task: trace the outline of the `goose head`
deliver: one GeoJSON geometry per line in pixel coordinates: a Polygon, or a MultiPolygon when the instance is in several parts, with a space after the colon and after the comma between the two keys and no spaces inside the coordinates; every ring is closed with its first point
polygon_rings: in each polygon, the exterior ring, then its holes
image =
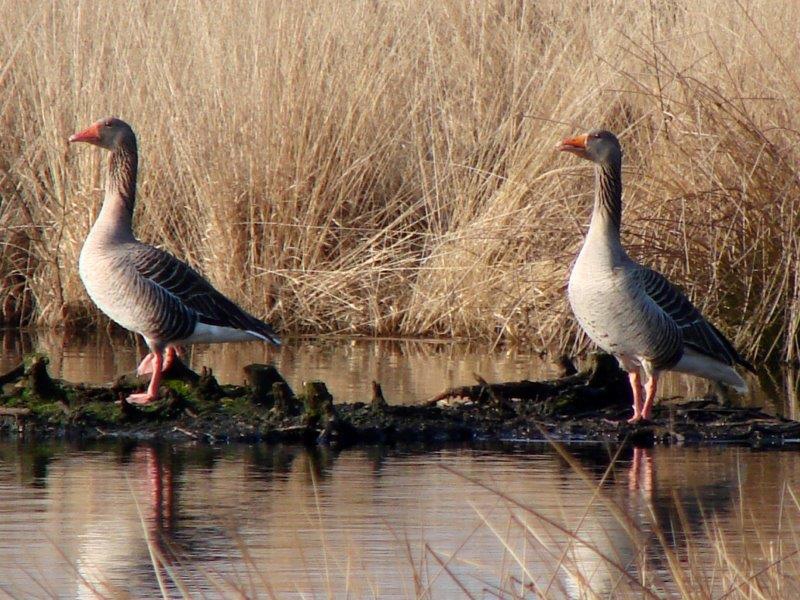
{"type": "Polygon", "coordinates": [[[622,152],[620,144],[616,136],[607,130],[596,129],[581,135],[564,139],[557,149],[561,151],[572,153],[582,158],[601,164],[621,164],[622,152]]]}
{"type": "Polygon", "coordinates": [[[84,130],[74,134],[69,138],[69,142],[86,142],[112,151],[121,146],[135,146],[135,136],[132,129],[127,123],[116,117],[107,117],[94,123],[84,130]]]}

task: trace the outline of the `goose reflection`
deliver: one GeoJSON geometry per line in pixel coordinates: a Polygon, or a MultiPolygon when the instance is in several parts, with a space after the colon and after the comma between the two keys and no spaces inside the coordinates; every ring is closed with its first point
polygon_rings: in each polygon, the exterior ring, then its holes
{"type": "MultiPolygon", "coordinates": [[[[417,576],[441,572],[437,558],[477,596],[486,585],[518,592],[534,584],[507,557],[513,548],[540,589],[553,598],[642,594],[636,583],[645,571],[657,594],[670,595],[675,585],[664,558],[663,542],[688,566],[693,556],[683,551],[688,543],[707,552],[713,541],[707,527],[710,519],[727,531],[739,532],[741,514],[757,506],[752,525],[761,537],[775,534],[781,484],[800,486],[800,458],[794,453],[757,453],[744,449],[628,448],[617,457],[614,447],[572,449],[570,462],[547,447],[413,449],[359,448],[339,452],[298,447],[129,445],[20,447],[0,444],[0,487],[6,519],[0,520],[0,581],[12,590],[29,589],[32,574],[53,597],[161,597],[155,573],[159,571],[170,594],[179,595],[173,575],[194,595],[220,595],[211,577],[232,581],[247,579],[245,595],[263,594],[265,581],[278,595],[325,596],[347,591],[354,597],[408,597],[408,585],[417,576]],[[457,477],[443,465],[472,478],[457,477]],[[517,501],[512,506],[497,491],[517,501]]],[[[421,585],[437,598],[462,596],[453,576],[432,577],[421,585]]],[[[735,556],[741,551],[734,544],[725,550],[735,556]]]]}
{"type": "MultiPolygon", "coordinates": [[[[599,474],[594,480],[598,492],[581,511],[562,511],[562,522],[571,535],[557,536],[552,543],[561,549],[567,559],[555,568],[563,598],[582,598],[590,596],[613,597],[626,594],[671,595],[678,593],[670,567],[665,558],[667,551],[679,557],[688,569],[686,548],[707,535],[708,519],[724,520],[734,512],[741,473],[735,464],[714,464],[714,452],[696,452],[684,449],[639,447],[623,448],[617,468],[611,465],[609,478],[604,485],[599,474]],[[647,581],[647,588],[641,588],[640,581],[647,581]]],[[[582,465],[588,463],[596,473],[599,452],[589,459],[585,452],[574,455],[582,465]]]]}

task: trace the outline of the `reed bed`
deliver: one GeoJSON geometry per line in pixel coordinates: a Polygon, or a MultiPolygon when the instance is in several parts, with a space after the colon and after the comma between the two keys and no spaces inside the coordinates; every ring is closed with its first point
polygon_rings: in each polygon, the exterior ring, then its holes
{"type": "Polygon", "coordinates": [[[76,267],[80,246],[100,203],[104,158],[99,150],[67,147],[67,135],[110,113],[132,122],[142,150],[137,227],[141,238],[175,252],[203,271],[220,289],[287,332],[342,332],[378,335],[430,335],[496,340],[520,340],[542,347],[576,348],[583,344],[565,303],[564,284],[589,219],[593,181],[590,165],[553,152],[559,138],[601,125],[619,133],[626,153],[624,238],[633,256],[667,273],[751,357],[797,360],[800,355],[800,192],[798,136],[800,129],[800,45],[783,41],[800,39],[800,4],[654,0],[647,3],[513,0],[309,1],[178,3],[97,1],[23,3],[0,0],[0,304],[5,323],[59,324],[103,320],[82,290],[76,267]]]}

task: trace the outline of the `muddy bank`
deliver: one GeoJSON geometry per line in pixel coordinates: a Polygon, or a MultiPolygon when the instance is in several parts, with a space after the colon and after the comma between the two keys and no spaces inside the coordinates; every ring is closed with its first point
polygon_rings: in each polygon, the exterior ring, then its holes
{"type": "Polygon", "coordinates": [[[563,441],[630,441],[638,445],[663,444],[735,443],[756,446],[777,446],[800,443],[800,422],[777,418],[756,409],[724,406],[712,398],[663,401],[655,407],[653,422],[627,425],[631,401],[627,378],[608,355],[597,355],[588,369],[553,380],[488,383],[476,375],[476,384],[443,391],[436,397],[412,406],[389,405],[376,381],[371,400],[335,403],[323,381],[306,382],[301,390],[293,390],[273,366],[253,364],[244,368],[247,386],[219,385],[209,369],[196,374],[179,362],[165,377],[159,402],[142,408],[123,401],[128,394],[144,386],[135,376],[125,376],[107,386],[84,386],[50,378],[45,356],[31,355],[19,366],[0,376],[0,429],[4,435],[37,438],[58,437],[88,439],[113,438],[212,442],[288,442],[342,446],[360,444],[412,442],[435,443],[460,442],[537,441],[548,437],[563,441]]]}

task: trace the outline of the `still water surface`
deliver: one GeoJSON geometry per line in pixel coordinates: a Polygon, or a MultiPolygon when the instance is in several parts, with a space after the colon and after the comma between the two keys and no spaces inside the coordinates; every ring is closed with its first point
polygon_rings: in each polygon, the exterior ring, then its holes
{"type": "MultiPolygon", "coordinates": [[[[371,397],[371,381],[379,381],[389,404],[408,404],[426,400],[450,387],[474,384],[476,372],[489,382],[556,378],[558,371],[552,358],[530,349],[518,347],[491,349],[479,344],[447,343],[439,341],[399,341],[329,338],[316,339],[290,339],[277,350],[260,343],[205,345],[192,346],[185,360],[196,370],[209,365],[221,383],[243,383],[242,367],[252,363],[273,363],[294,389],[299,389],[305,380],[324,380],[336,401],[366,401],[371,397]]],[[[0,330],[0,373],[17,365],[24,354],[34,351],[43,352],[50,358],[50,373],[69,381],[102,384],[133,370],[146,352],[132,336],[114,338],[100,333],[84,336],[69,335],[49,330],[22,332],[15,330],[0,330]]],[[[737,398],[739,402],[798,419],[798,395],[800,380],[796,371],[763,371],[758,378],[747,374],[750,391],[747,396],[737,398]]],[[[712,390],[707,381],[689,376],[667,373],[659,382],[659,396],[701,396],[712,390]]]]}
{"type": "Polygon", "coordinates": [[[360,448],[337,453],[284,446],[191,446],[105,445],[81,447],[58,444],[26,445],[2,444],[0,452],[0,590],[22,597],[158,597],[160,576],[169,596],[179,597],[182,588],[192,596],[263,597],[340,597],[415,598],[427,588],[435,598],[506,597],[500,589],[526,597],[579,598],[590,588],[603,597],[641,596],[636,586],[601,556],[622,567],[636,582],[647,564],[647,580],[669,595],[676,590],[657,531],[665,535],[665,543],[678,549],[680,568],[707,573],[718,571],[721,559],[760,568],[767,560],[797,549],[790,532],[800,527],[800,512],[790,496],[800,482],[800,455],[786,452],[765,453],[733,448],[659,448],[623,453],[602,489],[602,499],[594,496],[613,449],[595,445],[569,449],[587,478],[546,445],[498,449],[447,448],[435,450],[360,448]],[[491,492],[445,467],[493,487],[491,492]],[[572,543],[562,527],[580,537],[584,543],[572,543]],[[154,567],[152,554],[161,555],[166,567],[154,567]],[[511,504],[498,491],[531,510],[511,504]]]}
{"type": "MultiPolygon", "coordinates": [[[[678,593],[663,544],[677,551],[678,568],[709,575],[710,587],[722,594],[732,584],[722,574],[739,572],[741,578],[798,547],[794,534],[800,527],[800,513],[795,495],[800,477],[800,454],[721,447],[624,450],[603,481],[617,448],[595,445],[569,447],[574,465],[547,445],[470,448],[359,448],[339,452],[283,446],[161,446],[109,443],[91,445],[0,443],[0,597],[149,597],[190,595],[204,597],[392,597],[561,598],[642,596],[639,580],[668,595],[678,593]]],[[[211,364],[222,382],[240,382],[243,364],[273,361],[295,388],[305,379],[324,379],[338,400],[366,400],[372,379],[380,381],[390,402],[403,403],[426,399],[449,386],[471,384],[476,371],[489,380],[553,377],[556,367],[535,353],[518,349],[487,352],[485,348],[433,343],[297,340],[275,353],[257,344],[197,348],[189,359],[195,368],[211,364]]],[[[17,363],[22,353],[37,349],[50,355],[52,373],[72,381],[105,382],[134,368],[138,358],[131,340],[112,341],[106,336],[66,339],[49,331],[28,336],[1,332],[0,372],[17,363]]],[[[783,373],[751,382],[755,391],[743,401],[792,416],[797,414],[796,374],[783,373]]],[[[667,394],[702,394],[705,383],[674,376],[664,389],[667,394]]]]}

